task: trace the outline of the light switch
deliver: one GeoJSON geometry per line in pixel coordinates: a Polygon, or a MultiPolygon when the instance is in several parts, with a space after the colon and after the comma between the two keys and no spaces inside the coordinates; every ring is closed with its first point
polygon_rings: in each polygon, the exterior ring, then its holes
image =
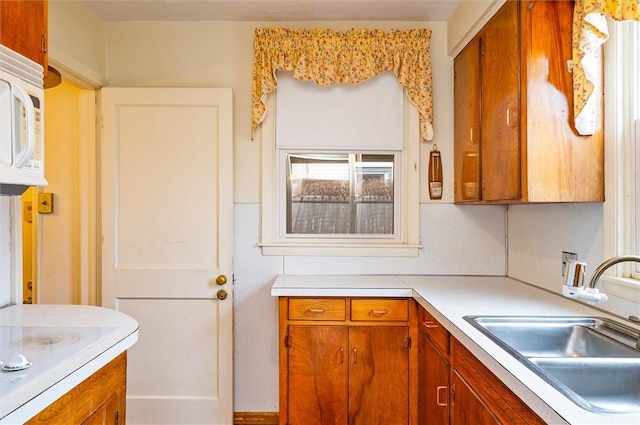
{"type": "Polygon", "coordinates": [[[48,214],[53,213],[53,193],[38,193],[38,212],[44,214],[48,214]]]}

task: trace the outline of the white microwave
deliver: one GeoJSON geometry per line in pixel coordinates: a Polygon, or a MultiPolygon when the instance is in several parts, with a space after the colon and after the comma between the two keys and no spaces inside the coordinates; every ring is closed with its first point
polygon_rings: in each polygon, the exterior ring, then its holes
{"type": "Polygon", "coordinates": [[[20,195],[30,186],[43,186],[47,184],[44,174],[44,106],[43,67],[8,48],[0,44],[0,195],[20,195]]]}

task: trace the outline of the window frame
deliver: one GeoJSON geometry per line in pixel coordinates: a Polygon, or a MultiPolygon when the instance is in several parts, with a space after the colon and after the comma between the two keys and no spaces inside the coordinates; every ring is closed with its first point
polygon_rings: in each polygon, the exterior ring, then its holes
{"type": "MultiPolygon", "coordinates": [[[[638,147],[640,140],[640,83],[636,80],[640,69],[640,22],[618,22],[608,19],[610,38],[605,44],[605,139],[606,201],[604,207],[604,257],[609,258],[614,256],[632,253],[640,254],[640,220],[638,216],[640,212],[640,185],[636,184],[640,170],[640,153],[638,147]],[[635,99],[630,93],[638,93],[635,99]]],[[[640,263],[632,262],[624,262],[608,270],[603,278],[608,293],[625,299],[637,302],[640,289],[640,263]]]]}
{"type": "Polygon", "coordinates": [[[416,257],[422,247],[419,240],[419,157],[420,141],[418,112],[404,93],[403,99],[404,131],[403,149],[397,165],[399,169],[396,177],[400,182],[394,190],[399,191],[399,230],[397,238],[330,238],[285,238],[286,228],[282,200],[286,200],[286,184],[282,174],[286,166],[286,157],[281,150],[276,148],[275,117],[277,113],[276,106],[277,90],[267,96],[266,102],[268,113],[258,132],[262,145],[261,232],[260,246],[264,255],[319,256],[357,256],[416,257]]]}

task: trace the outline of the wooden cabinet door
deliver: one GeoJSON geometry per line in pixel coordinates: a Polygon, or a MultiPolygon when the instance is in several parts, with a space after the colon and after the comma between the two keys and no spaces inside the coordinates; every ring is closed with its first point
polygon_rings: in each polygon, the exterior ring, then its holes
{"type": "Polygon", "coordinates": [[[430,341],[425,334],[420,333],[419,350],[419,425],[445,425],[449,424],[449,363],[430,341]]]}
{"type": "MultiPolygon", "coordinates": [[[[572,75],[567,68],[567,63],[572,57],[572,38],[571,29],[574,1],[540,1],[529,5],[521,4],[521,29],[522,51],[528,54],[522,60],[526,85],[522,102],[526,101],[527,127],[522,136],[526,143],[528,171],[527,180],[527,199],[534,202],[546,202],[565,201],[572,202],[604,200],[603,126],[601,111],[595,118],[596,127],[593,136],[579,136],[574,128],[573,111],[573,84],[572,75]]],[[[593,95],[599,99],[599,112],[603,109],[603,95],[601,90],[593,95]]]]}
{"type": "Polygon", "coordinates": [[[14,1],[0,1],[0,43],[37,63],[41,64],[46,72],[47,64],[48,4],[46,0],[16,0],[14,1]]]}
{"type": "Polygon", "coordinates": [[[493,425],[501,423],[478,396],[458,374],[455,370],[451,375],[452,394],[451,399],[451,425],[467,425],[471,424],[478,425],[493,425]]]}
{"type": "Polygon", "coordinates": [[[389,327],[363,326],[361,327],[351,327],[349,331],[349,425],[409,425],[409,350],[408,343],[409,331],[408,327],[389,327]]]}
{"type": "Polygon", "coordinates": [[[481,147],[482,157],[482,197],[484,201],[518,200],[521,196],[520,113],[519,84],[519,70],[518,1],[506,3],[487,24],[480,33],[481,45],[481,66],[482,70],[481,107],[482,137],[481,147]]]}
{"type": "Polygon", "coordinates": [[[288,349],[288,391],[289,397],[288,410],[289,416],[288,425],[347,425],[348,368],[347,363],[349,336],[349,329],[345,326],[320,326],[289,326],[289,333],[291,345],[288,349]]]}
{"type": "Polygon", "coordinates": [[[121,422],[119,408],[120,406],[119,395],[113,394],[107,402],[80,425],[119,425],[124,423],[124,414],[121,422]]]}
{"type": "Polygon", "coordinates": [[[460,54],[454,59],[454,153],[455,163],[454,192],[455,202],[477,201],[481,199],[480,191],[481,185],[480,141],[481,137],[480,108],[480,39],[476,38],[470,42],[460,54]]]}

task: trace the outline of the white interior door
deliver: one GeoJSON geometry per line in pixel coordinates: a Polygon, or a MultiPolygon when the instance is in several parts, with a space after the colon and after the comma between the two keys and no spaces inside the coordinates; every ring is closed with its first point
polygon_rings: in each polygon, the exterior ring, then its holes
{"type": "Polygon", "coordinates": [[[232,94],[230,89],[140,88],[107,88],[102,90],[103,135],[102,146],[102,305],[130,314],[140,323],[139,342],[129,350],[127,401],[127,424],[232,424],[232,243],[233,239],[232,158],[232,94]],[[219,285],[220,276],[226,276],[228,283],[219,285]],[[227,299],[219,300],[220,291],[225,291],[227,299]]]}

